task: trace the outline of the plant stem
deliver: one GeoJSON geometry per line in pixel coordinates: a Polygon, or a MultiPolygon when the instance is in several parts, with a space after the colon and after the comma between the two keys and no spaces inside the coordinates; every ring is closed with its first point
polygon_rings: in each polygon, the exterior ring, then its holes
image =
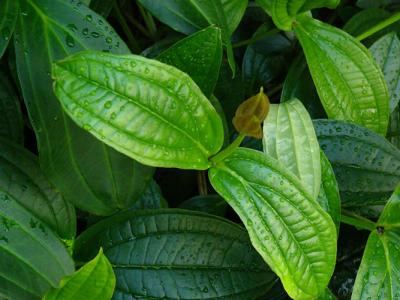
{"type": "Polygon", "coordinates": [[[240,133],[234,141],[223,150],[214,156],[210,158],[211,162],[214,164],[216,164],[221,161],[225,158],[229,156],[235,149],[239,147],[246,135],[242,133],[240,133]]]}
{"type": "Polygon", "coordinates": [[[145,23],[149,33],[151,37],[151,39],[155,40],[156,36],[156,31],[157,31],[155,23],[153,17],[144,9],[142,5],[138,2],[137,5],[145,23]]]}
{"type": "Polygon", "coordinates": [[[368,219],[353,213],[346,210],[342,210],[341,222],[350,225],[366,230],[370,231],[374,231],[376,228],[376,224],[372,221],[368,219]]]}
{"type": "Polygon", "coordinates": [[[255,36],[249,39],[245,40],[242,41],[232,45],[233,48],[236,48],[248,45],[258,41],[266,37],[280,32],[281,31],[277,28],[275,28],[273,29],[268,31],[261,34],[255,36]]]}
{"type": "Polygon", "coordinates": [[[377,24],[360,35],[355,38],[359,41],[361,41],[367,38],[377,32],[383,29],[400,20],[400,12],[393,14],[392,16],[381,22],[377,24]]]}
{"type": "Polygon", "coordinates": [[[114,2],[113,8],[117,19],[121,26],[128,40],[129,44],[131,47],[132,52],[136,53],[140,53],[141,51],[140,47],[137,41],[133,35],[123,15],[122,14],[117,2],[114,2]]]}
{"type": "Polygon", "coordinates": [[[197,178],[198,182],[198,186],[199,194],[203,196],[207,195],[208,193],[207,181],[206,179],[205,172],[203,171],[198,171],[198,176],[197,178]]]}

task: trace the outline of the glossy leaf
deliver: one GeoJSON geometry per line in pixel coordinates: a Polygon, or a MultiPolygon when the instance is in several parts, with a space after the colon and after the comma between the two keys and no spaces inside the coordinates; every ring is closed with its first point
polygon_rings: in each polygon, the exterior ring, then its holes
{"type": "Polygon", "coordinates": [[[391,114],[398,104],[400,99],[400,41],[396,33],[393,32],[386,35],[377,41],[371,46],[370,50],[374,58],[382,70],[387,84],[389,89],[390,101],[389,106],[391,114]]]}
{"type": "Polygon", "coordinates": [[[352,300],[376,299],[380,300],[389,299],[396,300],[400,299],[400,218],[399,214],[400,208],[400,188],[398,187],[388,202],[377,223],[377,229],[370,234],[353,289],[352,300]]]}
{"type": "Polygon", "coordinates": [[[205,214],[182,210],[158,210],[130,212],[113,217],[101,222],[90,228],[77,239],[75,249],[78,259],[87,259],[93,256],[101,245],[112,265],[117,279],[116,288],[113,299],[215,299],[253,299],[267,291],[276,280],[276,276],[271,272],[251,245],[246,232],[239,226],[224,219],[205,214]]]}
{"type": "Polygon", "coordinates": [[[199,195],[201,196],[196,196],[189,199],[180,204],[179,208],[197,211],[203,212],[211,214],[220,216],[224,216],[226,212],[227,208],[227,204],[225,200],[221,196],[217,195],[199,195]]]}
{"type": "Polygon", "coordinates": [[[208,157],[218,152],[223,143],[223,129],[221,120],[213,107],[189,76],[175,68],[156,61],[133,55],[120,56],[96,52],[84,52],[72,56],[55,64],[53,70],[55,92],[66,111],[77,124],[117,150],[147,165],[163,167],[174,167],[190,169],[207,169],[209,165],[208,157]]]}
{"type": "Polygon", "coordinates": [[[320,149],[311,118],[301,102],[297,99],[293,99],[279,104],[271,104],[269,113],[264,122],[263,134],[264,134],[263,142],[265,154],[278,160],[281,166],[290,171],[299,178],[302,183],[304,188],[315,200],[318,196],[321,184],[321,166],[320,149]]]}
{"type": "Polygon", "coordinates": [[[400,107],[398,106],[397,106],[392,113],[390,117],[390,121],[389,128],[387,136],[389,141],[399,149],[400,149],[400,107]]]}
{"type": "Polygon", "coordinates": [[[160,54],[156,59],[162,62],[173,66],[188,74],[199,87],[208,99],[212,94],[218,78],[222,57],[222,51],[221,30],[217,27],[212,26],[198,32],[180,41],[160,54]]]}
{"type": "Polygon", "coordinates": [[[383,137],[365,128],[353,124],[340,121],[328,120],[318,120],[313,122],[321,147],[330,161],[335,172],[339,187],[343,206],[365,206],[373,204],[384,204],[400,180],[400,151],[383,137]]]}
{"type": "Polygon", "coordinates": [[[82,209],[100,215],[112,214],[120,209],[130,207],[140,196],[154,171],[150,168],[145,167],[108,147],[74,124],[63,111],[52,90],[53,85],[50,76],[52,62],[84,49],[93,49],[111,51],[117,53],[129,53],[128,49],[115,33],[106,21],[78,1],[48,0],[21,0],[21,14],[18,20],[15,36],[15,43],[18,73],[23,95],[37,139],[41,166],[48,177],[65,198],[82,209]]]}
{"type": "Polygon", "coordinates": [[[1,114],[0,123],[0,136],[21,144],[24,138],[23,135],[23,128],[24,126],[22,118],[22,114],[18,98],[16,93],[10,81],[6,76],[6,75],[0,72],[0,116],[1,114]]]}
{"type": "Polygon", "coordinates": [[[76,219],[74,207],[62,197],[60,193],[55,190],[41,171],[36,157],[28,151],[19,146],[4,139],[0,138],[0,189],[8,193],[16,199],[19,203],[22,206],[51,228],[63,238],[71,238],[75,236],[76,224],[76,219]]]}
{"type": "Polygon", "coordinates": [[[106,300],[110,300],[113,294],[116,280],[112,267],[106,256],[102,252],[101,248],[99,254],[92,260],[86,264],[80,269],[70,276],[67,277],[62,280],[58,288],[52,288],[45,296],[42,300],[85,300],[89,299],[106,300]]]}
{"type": "Polygon", "coordinates": [[[333,272],[336,256],[336,233],[335,226],[329,216],[303,187],[302,183],[290,172],[281,166],[277,160],[260,152],[244,148],[240,148],[209,170],[210,181],[216,190],[233,208],[243,221],[250,236],[253,245],[272,269],[280,278],[288,294],[295,299],[312,299],[320,295],[325,289],[333,272]]]}
{"type": "Polygon", "coordinates": [[[292,31],[293,22],[296,20],[296,16],[301,13],[315,8],[326,7],[331,8],[335,8],[340,2],[340,0],[255,0],[272,18],[275,24],[279,29],[287,31],[292,31]]]}
{"type": "Polygon", "coordinates": [[[339,29],[304,15],[294,28],[302,46],[315,84],[322,103],[329,118],[345,120],[359,124],[383,135],[386,134],[389,117],[389,93],[382,72],[367,49],[352,37],[339,29]]]}
{"type": "Polygon", "coordinates": [[[39,300],[50,287],[56,287],[61,279],[65,276],[71,274],[74,270],[74,264],[67,251],[56,235],[45,225],[38,219],[20,205],[16,198],[11,195],[0,188],[0,291],[0,295],[4,295],[6,298],[22,300],[39,300]]]}
{"type": "Polygon", "coordinates": [[[19,6],[19,1],[13,0],[2,0],[0,3],[0,58],[2,57],[7,47],[13,33],[15,26],[18,14],[19,6]]]}

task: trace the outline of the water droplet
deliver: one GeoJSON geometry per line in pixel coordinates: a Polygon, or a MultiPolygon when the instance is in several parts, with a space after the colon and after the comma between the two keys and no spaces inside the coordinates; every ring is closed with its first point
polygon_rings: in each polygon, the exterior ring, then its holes
{"type": "Polygon", "coordinates": [[[9,241],[8,238],[4,236],[0,236],[0,241],[2,241],[6,243],[10,242],[9,241]]]}
{"type": "Polygon", "coordinates": [[[209,288],[205,287],[201,290],[205,293],[208,293],[208,289],[209,288]]]}
{"type": "Polygon", "coordinates": [[[89,124],[84,124],[83,127],[83,129],[88,131],[91,130],[91,125],[89,124]]]}
{"type": "Polygon", "coordinates": [[[66,39],[65,39],[67,46],[73,48],[71,47],[75,47],[75,41],[71,35],[66,35],[66,39]]]}
{"type": "Polygon", "coordinates": [[[110,117],[112,120],[116,118],[116,113],[112,113],[110,117]]]}
{"type": "Polygon", "coordinates": [[[111,44],[113,40],[112,39],[111,37],[107,37],[106,39],[106,43],[111,44]]]}
{"type": "Polygon", "coordinates": [[[92,22],[93,20],[93,19],[92,15],[86,15],[86,19],[88,22],[92,22]]]}
{"type": "Polygon", "coordinates": [[[97,38],[101,35],[97,32],[92,32],[91,35],[92,37],[97,38]]]}
{"type": "Polygon", "coordinates": [[[106,103],[105,101],[104,108],[108,109],[111,108],[112,104],[112,102],[111,101],[107,101],[106,103]]]}
{"type": "Polygon", "coordinates": [[[89,33],[89,29],[88,28],[84,28],[82,31],[83,36],[84,35],[88,35],[89,33]]]}
{"type": "Polygon", "coordinates": [[[78,30],[78,29],[75,24],[68,24],[67,27],[69,29],[73,32],[77,32],[78,30]]]}

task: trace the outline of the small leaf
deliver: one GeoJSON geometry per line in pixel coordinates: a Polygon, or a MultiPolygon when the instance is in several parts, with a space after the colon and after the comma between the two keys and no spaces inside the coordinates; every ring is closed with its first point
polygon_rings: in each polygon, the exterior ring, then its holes
{"type": "Polygon", "coordinates": [[[388,90],[382,72],[367,49],[350,35],[339,29],[306,16],[303,16],[294,28],[302,46],[315,84],[322,103],[329,118],[344,120],[359,124],[383,135],[386,134],[389,118],[389,99],[388,90]]]}
{"type": "Polygon", "coordinates": [[[336,229],[330,217],[310,195],[303,187],[302,183],[290,172],[280,166],[278,161],[258,151],[243,148],[239,148],[221,162],[211,168],[209,172],[210,181],[215,189],[233,208],[244,223],[249,234],[253,245],[272,269],[280,278],[288,294],[295,299],[312,299],[320,295],[325,289],[333,272],[336,256],[336,229]]]}
{"type": "Polygon", "coordinates": [[[223,140],[223,129],[221,120],[213,107],[189,76],[175,68],[162,63],[139,56],[131,55],[121,56],[103,53],[86,51],[72,56],[53,65],[53,72],[55,93],[66,111],[77,124],[117,150],[147,165],[163,167],[174,167],[188,169],[208,169],[209,163],[208,158],[220,150],[223,140]]]}
{"type": "Polygon", "coordinates": [[[169,207],[167,202],[164,198],[158,185],[154,180],[151,180],[148,184],[144,192],[139,200],[134,204],[132,208],[130,208],[131,210],[140,209],[152,209],[165,208],[169,207]]]}
{"type": "Polygon", "coordinates": [[[251,245],[246,231],[241,227],[224,219],[206,214],[176,209],[132,211],[114,216],[91,227],[78,238],[75,244],[75,252],[78,259],[85,260],[94,256],[101,246],[113,266],[117,281],[113,300],[129,299],[197,299],[230,299],[234,300],[253,299],[265,293],[276,281],[276,277],[266,265],[251,245]]]}
{"type": "Polygon", "coordinates": [[[2,0],[0,3],[0,58],[2,57],[7,47],[13,33],[17,19],[19,7],[19,1],[13,0],[2,0]]]}
{"type": "Polygon", "coordinates": [[[99,253],[94,259],[87,263],[80,269],[73,274],[63,279],[59,287],[57,288],[52,288],[45,296],[42,300],[85,300],[89,299],[106,300],[110,300],[113,294],[116,280],[112,267],[106,256],[103,253],[102,249],[100,249],[99,253]]]}
{"type": "Polygon", "coordinates": [[[390,101],[389,105],[390,109],[390,113],[392,113],[398,104],[400,99],[400,41],[396,33],[392,32],[384,36],[377,41],[371,46],[370,50],[374,58],[382,70],[387,84],[389,89],[390,101]]]}
{"type": "Polygon", "coordinates": [[[179,208],[197,211],[203,212],[219,216],[224,216],[226,212],[227,208],[227,204],[225,200],[221,196],[217,195],[199,195],[201,196],[196,196],[185,201],[179,205],[179,208]]]}

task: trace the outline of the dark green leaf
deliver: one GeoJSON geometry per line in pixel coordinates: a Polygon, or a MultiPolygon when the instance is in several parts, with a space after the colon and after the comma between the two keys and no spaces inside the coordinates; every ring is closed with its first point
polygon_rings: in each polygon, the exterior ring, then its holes
{"type": "Polygon", "coordinates": [[[295,299],[312,299],[320,295],[325,289],[333,272],[336,256],[336,231],[335,226],[330,217],[310,195],[303,187],[302,183],[290,172],[280,166],[278,161],[258,151],[240,148],[210,169],[209,173],[210,181],[216,190],[233,208],[240,217],[247,229],[253,245],[272,269],[280,278],[288,294],[295,299]]]}
{"type": "Polygon", "coordinates": [[[154,180],[151,180],[147,185],[147,186],[144,192],[140,198],[133,206],[131,209],[135,210],[138,209],[152,209],[165,208],[169,207],[167,202],[162,195],[160,188],[154,180]]]}
{"type": "Polygon", "coordinates": [[[381,204],[385,202],[400,180],[400,151],[381,136],[365,128],[352,124],[340,121],[328,120],[316,120],[314,124],[321,147],[330,161],[335,172],[339,187],[343,206],[363,206],[381,204]]]}
{"type": "Polygon", "coordinates": [[[22,144],[24,139],[23,134],[24,124],[23,126],[22,114],[18,98],[11,83],[4,73],[0,72],[0,116],[1,114],[0,123],[0,136],[8,139],[17,143],[22,144]]]}
{"type": "Polygon", "coordinates": [[[72,275],[67,277],[62,280],[58,288],[52,288],[45,296],[42,300],[86,300],[90,299],[103,300],[110,300],[114,291],[116,279],[111,265],[101,249],[97,256],[72,275]]]}
{"type": "Polygon", "coordinates": [[[108,17],[111,11],[116,0],[91,0],[90,3],[90,8],[94,11],[106,18],[108,17]]]}
{"type": "Polygon", "coordinates": [[[355,39],[340,29],[313,19],[304,15],[294,28],[302,46],[315,84],[322,103],[329,118],[345,120],[359,124],[383,135],[386,134],[389,118],[389,95],[385,80],[381,70],[367,49],[355,39]]]}
{"type": "Polygon", "coordinates": [[[113,299],[231,299],[243,300],[252,299],[266,292],[276,280],[275,276],[268,268],[257,253],[251,246],[247,233],[239,226],[223,219],[204,214],[182,210],[158,210],[130,212],[113,217],[101,222],[90,228],[79,237],[75,245],[75,252],[80,260],[93,257],[100,246],[112,264],[117,278],[116,290],[113,299]]]}
{"type": "Polygon", "coordinates": [[[188,169],[207,169],[210,165],[208,158],[220,150],[224,137],[222,123],[215,109],[188,75],[171,66],[139,56],[131,55],[116,55],[87,51],[72,56],[55,64],[53,70],[55,92],[66,111],[77,124],[117,150],[147,165],[188,169]]]}
{"type": "Polygon", "coordinates": [[[130,207],[141,195],[147,182],[153,173],[152,169],[145,167],[108,147],[74,124],[63,111],[52,90],[52,82],[50,76],[51,64],[54,60],[61,59],[72,53],[88,48],[128,54],[128,49],[111,28],[107,22],[78,1],[48,0],[21,0],[21,14],[18,20],[15,39],[18,73],[24,98],[38,142],[40,162],[45,173],[67,200],[72,202],[80,208],[101,215],[111,214],[122,208],[130,207]]]}
{"type": "Polygon", "coordinates": [[[156,59],[162,62],[173,66],[188,74],[200,88],[207,98],[209,98],[213,92],[218,78],[222,57],[222,49],[221,32],[219,28],[212,26],[198,32],[180,41],[160,54],[156,59]]]}
{"type": "Polygon", "coordinates": [[[17,18],[19,6],[19,1],[13,0],[2,0],[0,3],[0,58],[2,57],[7,47],[13,33],[15,26],[17,18]]]}
{"type": "Polygon", "coordinates": [[[0,188],[0,294],[10,299],[27,300],[39,300],[50,287],[57,287],[60,281],[64,276],[69,275],[74,271],[74,265],[72,260],[67,251],[56,235],[45,225],[38,219],[20,205],[18,200],[0,188]]]}
{"type": "Polygon", "coordinates": [[[227,208],[227,204],[225,200],[221,196],[217,195],[206,195],[202,196],[196,196],[192,198],[185,201],[179,205],[179,208],[197,211],[203,212],[211,214],[220,216],[224,216],[226,212],[227,208]]]}

